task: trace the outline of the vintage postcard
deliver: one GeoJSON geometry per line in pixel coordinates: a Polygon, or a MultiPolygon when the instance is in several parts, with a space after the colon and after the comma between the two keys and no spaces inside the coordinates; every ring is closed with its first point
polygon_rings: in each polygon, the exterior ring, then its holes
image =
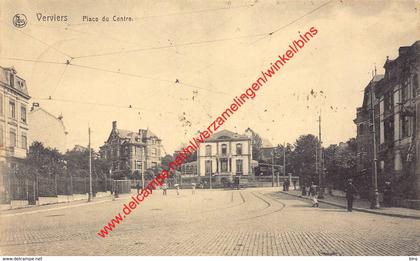
{"type": "Polygon", "coordinates": [[[106,256],[124,256],[129,259],[138,256],[275,256],[299,256],[306,259],[351,256],[396,258],[417,261],[420,249],[420,0],[296,0],[123,0],[37,0],[1,0],[0,5],[0,254],[5,261],[63,259],[73,256],[95,259],[106,256]]]}

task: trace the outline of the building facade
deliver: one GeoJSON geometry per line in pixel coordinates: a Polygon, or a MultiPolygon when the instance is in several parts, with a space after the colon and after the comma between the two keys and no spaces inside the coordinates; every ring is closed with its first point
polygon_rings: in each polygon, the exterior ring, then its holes
{"type": "Polygon", "coordinates": [[[48,112],[40,107],[38,103],[33,103],[31,110],[28,114],[28,118],[31,128],[29,132],[28,141],[29,141],[28,145],[30,145],[35,141],[41,142],[45,147],[56,149],[61,153],[65,153],[67,149],[67,145],[66,141],[68,133],[64,125],[62,116],[57,117],[48,112]]]}
{"type": "Polygon", "coordinates": [[[211,182],[218,183],[222,183],[232,181],[233,177],[251,177],[252,172],[251,167],[252,152],[251,139],[247,136],[238,134],[227,130],[223,130],[214,134],[200,144],[197,154],[197,172],[201,180],[208,180],[210,176],[214,177],[211,182]]]}
{"type": "Polygon", "coordinates": [[[0,164],[6,164],[10,167],[14,167],[20,160],[26,158],[28,143],[28,133],[29,129],[28,118],[28,102],[30,98],[26,85],[26,81],[17,75],[15,68],[6,68],[0,67],[0,164]]]}
{"type": "Polygon", "coordinates": [[[411,45],[399,48],[399,56],[393,60],[387,59],[384,65],[385,71],[384,76],[375,76],[365,89],[365,95],[363,106],[357,109],[357,116],[355,122],[357,126],[358,162],[358,170],[361,175],[371,175],[373,166],[372,106],[375,114],[378,183],[379,191],[383,191],[384,183],[388,181],[392,183],[393,204],[418,208],[420,197],[420,120],[420,99],[419,95],[420,59],[420,40],[411,45]]]}
{"type": "Polygon", "coordinates": [[[114,178],[122,178],[135,177],[142,174],[149,169],[155,169],[161,165],[161,140],[154,133],[147,129],[139,129],[137,132],[120,129],[117,128],[117,123],[115,120],[112,124],[112,129],[108,139],[103,146],[100,147],[100,153],[101,157],[111,162],[112,166],[112,174],[114,178]]]}

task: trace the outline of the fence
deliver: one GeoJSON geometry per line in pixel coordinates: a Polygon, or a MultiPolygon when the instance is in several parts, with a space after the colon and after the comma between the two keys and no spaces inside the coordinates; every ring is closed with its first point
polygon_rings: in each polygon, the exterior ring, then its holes
{"type": "MultiPolygon", "coordinates": [[[[66,177],[44,177],[28,178],[9,175],[0,175],[0,204],[9,204],[13,201],[17,200],[22,201],[28,201],[29,203],[34,205],[41,198],[52,198],[62,196],[70,196],[81,195],[86,196],[90,191],[89,177],[74,177],[70,176],[66,177]]],[[[119,194],[130,193],[131,191],[130,180],[120,180],[102,179],[92,178],[92,193],[94,198],[98,192],[107,192],[111,191],[119,194]]]]}

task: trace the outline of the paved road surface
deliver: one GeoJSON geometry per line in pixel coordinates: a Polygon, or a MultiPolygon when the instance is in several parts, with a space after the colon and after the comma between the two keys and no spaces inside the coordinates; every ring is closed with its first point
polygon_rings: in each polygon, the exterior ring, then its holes
{"type": "Polygon", "coordinates": [[[344,210],[321,204],[319,208],[313,208],[305,201],[279,193],[271,188],[239,190],[198,190],[194,196],[190,190],[182,190],[179,197],[171,190],[166,198],[159,191],[146,200],[141,208],[136,209],[105,239],[97,236],[97,232],[115,215],[120,211],[125,200],[108,201],[96,204],[88,204],[71,208],[52,209],[47,211],[24,214],[0,216],[0,254],[5,255],[420,255],[419,238],[420,221],[356,212],[349,213],[344,210]]]}

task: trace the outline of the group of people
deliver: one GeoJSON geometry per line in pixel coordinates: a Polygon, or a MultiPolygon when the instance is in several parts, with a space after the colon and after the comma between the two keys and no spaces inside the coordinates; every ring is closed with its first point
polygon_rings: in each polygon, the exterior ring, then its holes
{"type": "MultiPolygon", "coordinates": [[[[167,196],[167,191],[169,188],[168,182],[167,184],[165,181],[161,187],[162,192],[163,190],[163,195],[166,196],[167,196]]],[[[195,192],[197,186],[196,183],[191,183],[192,193],[194,196],[195,192]]],[[[174,184],[174,187],[176,190],[177,195],[180,195],[180,185],[178,184],[174,184]]],[[[142,188],[138,182],[136,185],[137,194],[139,194],[142,188]]],[[[203,186],[200,187],[203,188],[203,186]]]]}
{"type": "Polygon", "coordinates": [[[302,196],[309,196],[312,200],[312,205],[313,207],[317,207],[319,206],[318,199],[318,190],[316,185],[315,185],[312,181],[310,186],[307,184],[303,186],[302,187],[302,196]]]}
{"type": "MultiPolygon", "coordinates": [[[[313,207],[317,207],[319,206],[318,199],[319,191],[318,186],[313,183],[312,181],[310,186],[307,184],[303,186],[302,187],[302,196],[308,196],[311,198],[313,207]]],[[[352,212],[353,208],[353,202],[355,197],[358,193],[358,191],[352,182],[352,179],[348,179],[345,192],[346,192],[347,207],[347,211],[352,212]]]]}

